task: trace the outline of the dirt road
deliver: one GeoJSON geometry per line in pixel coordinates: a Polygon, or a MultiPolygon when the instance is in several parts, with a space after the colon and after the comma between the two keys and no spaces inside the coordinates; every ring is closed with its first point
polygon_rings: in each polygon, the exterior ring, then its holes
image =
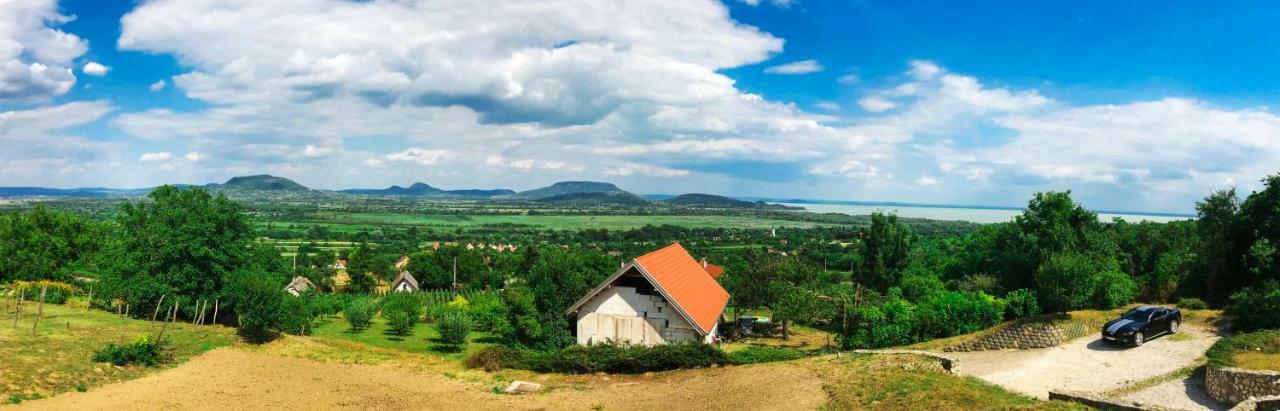
{"type": "Polygon", "coordinates": [[[646,376],[620,377],[583,386],[555,388],[549,392],[520,396],[494,394],[492,382],[475,381],[384,365],[336,364],[221,347],[204,354],[183,365],[139,379],[108,385],[82,393],[70,393],[43,400],[23,402],[20,408],[57,410],[130,409],[317,409],[348,408],[371,409],[496,409],[508,410],[547,409],[695,409],[699,410],[758,409],[815,409],[826,402],[821,379],[810,370],[786,363],[658,373],[646,376]]]}
{"type": "MultiPolygon", "coordinates": [[[[1043,349],[948,353],[959,360],[961,372],[997,384],[1013,391],[1044,399],[1050,390],[1064,390],[1098,392],[1114,389],[1181,369],[1196,362],[1219,337],[1208,329],[1186,324],[1176,337],[1167,335],[1152,340],[1140,347],[1129,348],[1103,343],[1096,334],[1074,340],[1060,346],[1043,349]]],[[[1178,408],[1198,408],[1205,397],[1195,389],[1194,381],[1189,385],[1177,380],[1164,387],[1160,395],[1141,396],[1149,401],[1178,408]]]]}

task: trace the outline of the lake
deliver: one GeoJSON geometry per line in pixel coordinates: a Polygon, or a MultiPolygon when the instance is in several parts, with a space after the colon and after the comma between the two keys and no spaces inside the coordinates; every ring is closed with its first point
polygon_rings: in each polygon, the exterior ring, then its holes
{"type": "MultiPolygon", "coordinates": [[[[802,207],[809,211],[821,213],[839,213],[851,215],[868,215],[876,211],[889,212],[896,212],[899,217],[968,221],[978,223],[994,223],[1011,221],[1015,215],[1021,214],[1023,210],[982,208],[942,207],[902,205],[869,205],[835,204],[791,203],[782,202],[774,204],[781,204],[789,206],[802,207]]],[[[1109,221],[1117,217],[1130,222],[1148,221],[1157,222],[1164,222],[1193,219],[1189,216],[1178,216],[1131,214],[1099,213],[1099,220],[1109,221]]]]}

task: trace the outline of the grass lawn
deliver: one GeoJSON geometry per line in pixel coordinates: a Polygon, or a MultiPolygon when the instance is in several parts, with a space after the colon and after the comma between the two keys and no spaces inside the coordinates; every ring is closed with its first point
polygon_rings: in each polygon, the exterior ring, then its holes
{"type": "Polygon", "coordinates": [[[1254,332],[1237,334],[1222,339],[1209,349],[1206,355],[1209,359],[1210,364],[1220,367],[1233,367],[1260,370],[1280,371],[1280,330],[1263,330],[1254,332]]]}
{"type": "Polygon", "coordinates": [[[390,333],[386,322],[380,317],[375,317],[368,328],[358,331],[351,331],[348,323],[339,315],[322,320],[313,330],[312,337],[322,339],[348,340],[374,347],[417,353],[432,354],[451,360],[460,362],[472,353],[493,344],[492,337],[486,333],[474,332],[468,336],[468,343],[459,349],[438,342],[439,332],[435,324],[420,323],[415,327],[411,335],[401,337],[390,333]]]}
{"type": "Polygon", "coordinates": [[[824,408],[832,410],[862,409],[871,410],[939,410],[964,409],[1009,409],[1082,410],[1089,409],[1077,404],[1055,401],[1040,401],[1010,392],[972,377],[959,377],[934,370],[938,365],[931,360],[916,356],[886,356],[846,355],[839,359],[818,358],[812,360],[814,370],[826,380],[823,388],[829,396],[829,401],[824,408]]]}
{"type": "MultiPolygon", "coordinates": [[[[46,304],[36,337],[32,337],[32,322],[35,317],[36,305],[29,302],[23,304],[24,313],[15,328],[13,321],[14,306],[11,299],[0,305],[5,308],[0,316],[0,378],[0,401],[12,401],[19,398],[36,398],[74,390],[85,390],[105,384],[139,377],[155,369],[138,366],[118,367],[110,364],[91,362],[93,352],[107,343],[130,343],[147,334],[155,335],[160,323],[126,318],[100,310],[85,310],[83,300],[73,298],[65,305],[46,304]]],[[[172,366],[213,348],[238,341],[233,329],[219,326],[193,326],[181,323],[172,323],[166,332],[175,361],[167,366],[172,366]]]]}

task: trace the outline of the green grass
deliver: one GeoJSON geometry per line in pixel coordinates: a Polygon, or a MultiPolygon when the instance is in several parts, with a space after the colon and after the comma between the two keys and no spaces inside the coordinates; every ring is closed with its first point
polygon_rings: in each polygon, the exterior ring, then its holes
{"type": "Polygon", "coordinates": [[[860,409],[875,410],[1023,409],[1060,410],[1082,410],[1087,408],[1076,404],[1056,401],[1040,401],[1010,392],[972,377],[958,377],[935,370],[939,367],[933,360],[915,356],[846,356],[837,361],[819,359],[814,362],[815,370],[827,380],[823,387],[829,397],[829,401],[824,408],[832,410],[860,409]]]}
{"type": "Polygon", "coordinates": [[[473,332],[467,336],[468,343],[459,349],[438,342],[439,332],[435,324],[421,323],[415,326],[412,334],[407,336],[397,336],[390,333],[386,321],[380,317],[375,317],[368,328],[358,331],[350,330],[349,324],[338,315],[324,320],[313,330],[312,338],[331,339],[352,341],[374,347],[441,356],[447,359],[460,362],[472,353],[491,345],[490,337],[487,333],[473,332]]]}
{"type": "MultiPolygon", "coordinates": [[[[763,228],[784,227],[809,228],[831,224],[784,220],[745,216],[685,215],[445,215],[374,213],[320,212],[309,214],[304,221],[272,221],[273,226],[280,228],[316,225],[324,226],[332,231],[345,232],[355,232],[365,229],[372,229],[382,225],[410,225],[437,228],[466,228],[494,224],[511,224],[553,229],[596,229],[623,230],[637,228],[647,225],[674,225],[689,228],[723,227],[728,228],[763,228]]],[[[264,221],[257,224],[261,227],[267,225],[264,221]]]]}
{"type": "MultiPolygon", "coordinates": [[[[93,351],[108,343],[130,343],[147,334],[155,335],[160,323],[126,318],[100,310],[85,310],[83,300],[73,299],[66,305],[46,305],[36,337],[31,334],[36,304],[24,303],[24,315],[20,318],[17,328],[13,324],[13,306],[11,300],[1,304],[4,314],[0,316],[0,388],[0,396],[30,399],[37,395],[47,396],[74,390],[87,390],[104,384],[140,377],[156,369],[137,366],[116,367],[109,364],[92,362],[93,351]]],[[[216,347],[230,344],[237,340],[233,329],[219,326],[196,326],[174,322],[166,332],[174,362],[159,368],[169,367],[216,347]]]]}
{"type": "Polygon", "coordinates": [[[1263,370],[1280,370],[1280,330],[1263,330],[1255,332],[1238,334],[1223,338],[1214,344],[1206,353],[1211,365],[1219,367],[1234,367],[1263,370]]]}

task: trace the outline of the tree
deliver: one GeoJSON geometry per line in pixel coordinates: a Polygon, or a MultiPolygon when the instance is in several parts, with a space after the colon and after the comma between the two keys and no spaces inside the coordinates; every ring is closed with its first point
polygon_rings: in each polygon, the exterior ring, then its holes
{"type": "Polygon", "coordinates": [[[1196,207],[1198,216],[1197,229],[1200,238],[1199,247],[1199,255],[1204,274],[1203,280],[1206,292],[1205,298],[1218,303],[1225,301],[1232,291],[1243,285],[1244,281],[1240,275],[1242,271],[1239,249],[1237,242],[1241,236],[1238,232],[1239,199],[1234,188],[1213,192],[1201,202],[1197,202],[1196,207]]]}
{"type": "Polygon", "coordinates": [[[253,270],[239,270],[230,274],[227,280],[227,287],[224,291],[229,307],[235,312],[240,333],[250,341],[259,342],[271,339],[273,331],[277,331],[284,323],[286,309],[283,299],[290,296],[282,291],[279,285],[280,278],[268,272],[253,270]]]}
{"type": "Polygon", "coordinates": [[[882,292],[895,285],[900,281],[903,270],[907,267],[913,236],[909,227],[899,221],[896,214],[872,213],[870,227],[862,232],[862,258],[853,275],[853,280],[882,292]]]}
{"type": "MultiPolygon", "coordinates": [[[[255,245],[252,227],[238,205],[221,194],[214,196],[204,189],[161,186],[148,195],[149,201],[123,204],[112,228],[111,235],[97,264],[101,267],[103,291],[124,299],[129,304],[136,307],[148,307],[158,302],[162,295],[176,295],[187,301],[218,298],[230,275],[237,270],[258,270],[276,274],[284,272],[278,252],[270,248],[255,245]]],[[[282,279],[275,287],[284,286],[282,279]]]]}
{"type": "Polygon", "coordinates": [[[0,283],[15,280],[48,280],[67,281],[72,270],[90,268],[89,258],[100,246],[102,239],[102,226],[75,214],[50,209],[43,205],[37,205],[28,212],[0,212],[0,260],[0,283]]]}

